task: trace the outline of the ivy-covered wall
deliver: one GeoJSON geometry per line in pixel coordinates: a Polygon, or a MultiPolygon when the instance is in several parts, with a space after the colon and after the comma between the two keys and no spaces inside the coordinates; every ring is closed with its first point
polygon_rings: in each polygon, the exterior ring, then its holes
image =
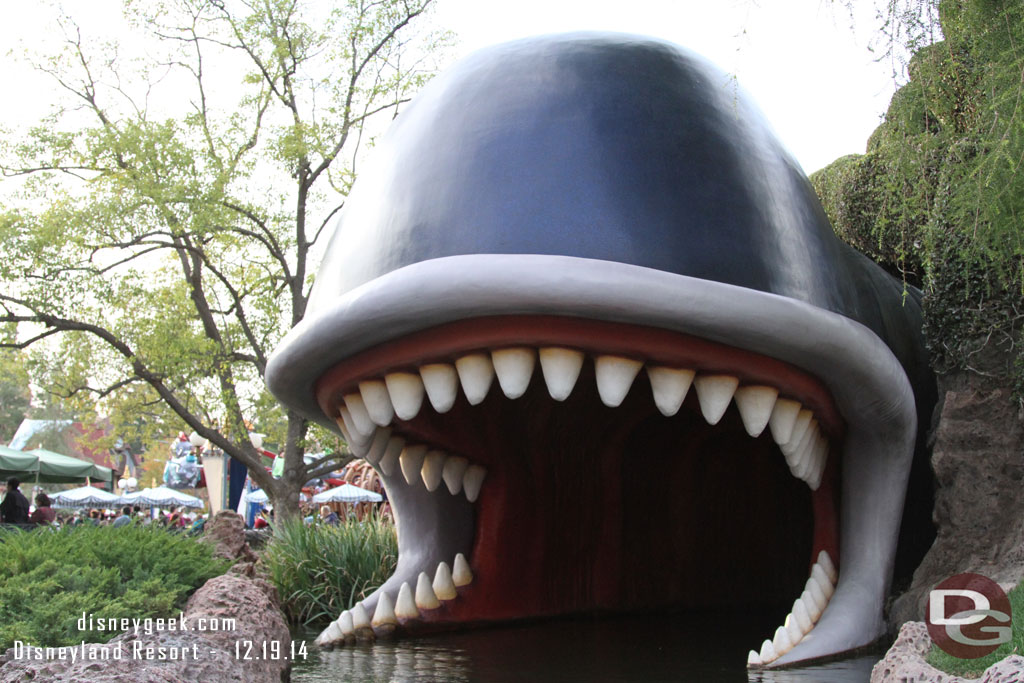
{"type": "Polygon", "coordinates": [[[935,7],[944,40],[919,49],[908,64],[909,81],[894,94],[884,120],[869,139],[865,154],[842,157],[810,177],[839,236],[909,284],[924,289],[925,331],[936,371],[974,369],[1005,376],[1015,383],[1018,400],[1024,397],[1024,350],[1021,332],[1024,310],[1024,0],[920,0],[935,7]]]}

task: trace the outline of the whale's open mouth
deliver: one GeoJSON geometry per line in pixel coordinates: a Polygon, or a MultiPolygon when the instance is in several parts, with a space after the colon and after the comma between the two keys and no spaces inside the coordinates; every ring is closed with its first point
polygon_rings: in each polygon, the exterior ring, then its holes
{"type": "MultiPolygon", "coordinates": [[[[405,337],[343,361],[321,378],[316,391],[325,414],[335,415],[351,447],[381,471],[398,519],[401,539],[405,519],[433,520],[441,547],[400,562],[396,575],[375,594],[374,618],[363,629],[411,629],[481,620],[504,620],[599,610],[793,607],[785,623],[756,657],[759,665],[788,652],[813,629],[834,591],[838,537],[836,497],[843,423],[826,388],[817,380],[787,363],[675,332],[572,318],[518,316],[464,320],[405,337]]],[[[331,635],[355,639],[362,617],[331,635]]]]}
{"type": "Polygon", "coordinates": [[[342,615],[320,636],[320,643],[473,623],[606,611],[713,608],[776,612],[781,625],[750,653],[749,664],[779,666],[842,652],[871,643],[883,630],[881,607],[887,590],[916,426],[912,393],[898,362],[875,334],[848,318],[786,297],[625,264],[557,256],[483,255],[451,257],[409,265],[356,288],[306,322],[281,346],[268,379],[286,401],[343,432],[350,446],[380,471],[397,517],[400,555],[396,572],[378,591],[342,615]]]}

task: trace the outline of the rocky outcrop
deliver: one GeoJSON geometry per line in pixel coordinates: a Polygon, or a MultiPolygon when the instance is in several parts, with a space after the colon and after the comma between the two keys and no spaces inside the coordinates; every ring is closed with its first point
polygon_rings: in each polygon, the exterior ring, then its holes
{"type": "Polygon", "coordinates": [[[970,571],[985,575],[1007,588],[1018,583],[1024,575],[1024,498],[1019,493],[1024,482],[1024,417],[1005,380],[974,372],[960,372],[941,377],[937,425],[933,433],[934,442],[932,460],[936,489],[933,515],[938,537],[915,573],[910,589],[895,602],[889,616],[894,628],[907,621],[924,619],[928,592],[938,583],[954,574],[970,571]]]}
{"type": "Polygon", "coordinates": [[[882,660],[875,664],[870,679],[871,683],[1018,683],[1024,679],[1024,657],[1014,655],[1006,658],[990,667],[978,679],[965,679],[942,672],[928,664],[925,658],[933,645],[924,622],[907,622],[902,627],[895,643],[882,660]]]}
{"type": "MultiPolygon", "coordinates": [[[[70,682],[167,683],[205,681],[249,683],[277,683],[287,679],[290,668],[291,642],[288,627],[273,586],[254,572],[251,551],[228,532],[238,525],[225,515],[233,515],[241,523],[237,514],[221,512],[206,529],[215,531],[208,541],[217,543],[217,554],[235,553],[232,559],[239,560],[229,573],[210,580],[191,596],[174,630],[168,628],[124,632],[105,644],[84,644],[59,651],[12,649],[0,656],[0,683],[19,681],[66,681],[70,682]]],[[[243,538],[240,528],[236,538],[243,538]]]]}

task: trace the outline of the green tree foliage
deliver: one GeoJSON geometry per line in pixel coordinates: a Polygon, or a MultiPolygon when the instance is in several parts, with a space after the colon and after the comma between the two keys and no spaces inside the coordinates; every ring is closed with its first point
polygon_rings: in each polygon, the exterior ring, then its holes
{"type": "MultiPolygon", "coordinates": [[[[0,349],[0,444],[8,444],[22,421],[29,413],[31,395],[29,385],[28,360],[19,349],[0,349]]],[[[10,326],[0,329],[0,340],[15,341],[14,330],[10,326]]]]}
{"type": "MultiPolygon", "coordinates": [[[[1020,333],[1024,312],[1024,85],[1024,2],[991,0],[890,0],[885,36],[912,52],[907,68],[908,81],[895,93],[885,119],[869,140],[866,155],[843,157],[811,177],[838,234],[911,284],[924,287],[927,339],[936,369],[980,368],[980,357],[997,348],[999,357],[1016,357],[1016,372],[1005,365],[984,370],[1024,377],[1024,354],[1020,349],[1020,333]]],[[[1024,394],[1024,384],[1018,384],[1018,394],[1024,394]]]]}
{"type": "Polygon", "coordinates": [[[47,528],[34,531],[0,530],[0,648],[6,650],[18,639],[36,646],[64,646],[87,642],[108,642],[118,631],[80,631],[77,623],[83,612],[104,618],[146,619],[171,616],[184,605],[186,597],[208,579],[223,573],[230,563],[213,557],[211,547],[194,539],[155,527],[128,526],[119,528],[86,526],[54,530],[47,528]]]}
{"type": "Polygon", "coordinates": [[[0,265],[0,321],[20,325],[19,344],[33,346],[47,371],[47,388],[113,415],[116,432],[135,442],[132,429],[144,424],[193,430],[244,464],[285,512],[297,510],[298,490],[305,481],[338,467],[344,456],[307,466],[302,457],[310,444],[310,425],[301,417],[272,406],[261,383],[267,356],[286,331],[303,318],[321,235],[341,209],[356,172],[360,146],[377,130],[371,122],[396,113],[433,72],[433,60],[448,35],[424,29],[433,0],[346,0],[334,3],[300,3],[290,0],[125,0],[125,14],[145,39],[143,53],[133,62],[124,55],[132,41],[110,46],[85,35],[71,17],[59,22],[66,38],[62,51],[37,58],[37,67],[55,90],[54,113],[29,130],[3,132],[0,163],[8,180],[0,222],[5,257],[0,265]],[[252,424],[285,454],[284,478],[271,479],[246,434],[252,424]]]}

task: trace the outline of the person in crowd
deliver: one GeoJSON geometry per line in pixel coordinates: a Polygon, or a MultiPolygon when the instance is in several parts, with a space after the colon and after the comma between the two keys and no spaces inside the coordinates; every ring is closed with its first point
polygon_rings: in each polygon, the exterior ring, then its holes
{"type": "Polygon", "coordinates": [[[20,481],[17,477],[10,477],[7,482],[7,491],[3,500],[0,504],[0,522],[11,524],[29,524],[29,501],[19,489],[20,481]]]}
{"type": "Polygon", "coordinates": [[[340,521],[338,515],[327,505],[321,505],[320,511],[321,521],[331,525],[338,525],[340,521]]]}
{"type": "Polygon", "coordinates": [[[131,524],[132,520],[131,514],[132,510],[130,506],[124,506],[122,509],[122,514],[112,521],[112,527],[120,527],[131,524]]]}
{"type": "Polygon", "coordinates": [[[56,517],[56,512],[51,506],[51,501],[47,495],[43,492],[39,492],[35,497],[36,508],[31,514],[29,518],[29,523],[39,525],[48,525],[53,523],[56,517]]]}
{"type": "Polygon", "coordinates": [[[87,523],[93,526],[99,526],[102,520],[102,516],[100,510],[96,509],[90,509],[88,516],[87,523]]]}

